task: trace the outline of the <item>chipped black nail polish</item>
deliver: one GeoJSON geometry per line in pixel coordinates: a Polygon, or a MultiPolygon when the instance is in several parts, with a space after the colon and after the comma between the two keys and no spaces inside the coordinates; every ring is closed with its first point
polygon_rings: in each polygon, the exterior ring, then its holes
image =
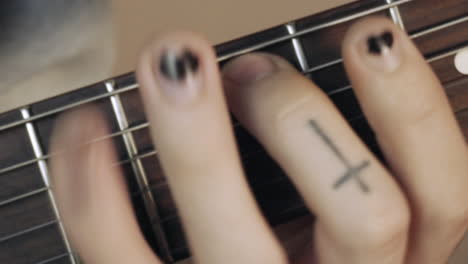
{"type": "Polygon", "coordinates": [[[373,36],[369,37],[368,42],[368,49],[369,53],[376,55],[380,55],[382,54],[384,50],[388,50],[392,48],[394,41],[394,39],[392,33],[388,31],[385,32],[379,36],[373,36]]]}
{"type": "Polygon", "coordinates": [[[198,69],[199,65],[199,59],[190,51],[186,50],[180,54],[173,52],[165,52],[161,59],[160,64],[160,70],[163,75],[168,79],[174,81],[181,81],[185,79],[189,73],[196,73],[198,69]]]}

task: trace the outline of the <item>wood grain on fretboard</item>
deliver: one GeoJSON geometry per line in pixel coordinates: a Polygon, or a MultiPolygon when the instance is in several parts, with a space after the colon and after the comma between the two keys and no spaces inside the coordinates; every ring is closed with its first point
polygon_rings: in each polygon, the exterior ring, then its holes
{"type": "MultiPolygon", "coordinates": [[[[0,174],[0,263],[31,264],[49,264],[72,263],[62,238],[41,173],[36,162],[0,174]],[[20,196],[29,193],[27,197],[20,196]]],[[[154,151],[147,127],[130,132],[137,148],[138,159],[130,155],[122,136],[113,137],[120,159],[126,161],[122,166],[127,180],[137,216],[145,236],[158,253],[170,262],[184,258],[189,255],[176,210],[163,174],[155,156],[150,154],[154,151]],[[140,162],[148,180],[147,194],[152,196],[156,202],[156,208],[152,208],[141,194],[142,185],[137,183],[133,164],[136,160],[140,162]],[[154,221],[149,221],[151,214],[154,221]]],[[[299,38],[307,60],[308,67],[317,69],[306,74],[328,93],[337,106],[353,127],[374,152],[379,153],[373,133],[363,116],[358,103],[351,89],[335,92],[350,85],[340,60],[340,45],[345,32],[354,20],[315,31],[299,38]],[[321,66],[330,62],[336,62],[326,67],[321,66]]],[[[242,127],[235,125],[235,132],[246,173],[262,209],[271,224],[278,224],[308,213],[294,188],[279,168],[268,156],[260,145],[242,127]]],[[[468,2],[464,0],[414,0],[399,7],[405,27],[412,35],[447,22],[468,16],[468,2]]],[[[113,107],[108,97],[105,83],[99,83],[73,92],[31,105],[28,109],[33,117],[99,95],[104,97],[95,102],[107,116],[112,131],[117,133],[120,129],[113,107]]],[[[466,135],[468,135],[468,77],[462,75],[453,67],[453,55],[442,59],[434,60],[431,64],[444,85],[466,135]]],[[[24,124],[0,131],[0,170],[36,158],[24,124]]],[[[428,59],[458,47],[468,46],[468,22],[465,18],[465,22],[416,38],[415,42],[428,59]]],[[[363,0],[349,5],[296,21],[294,25],[297,31],[387,4],[385,0],[363,0]]],[[[216,47],[218,55],[222,56],[271,39],[288,35],[288,31],[284,24],[216,47]]],[[[137,89],[119,94],[130,128],[146,123],[137,89]]],[[[33,121],[43,152],[47,156],[51,130],[57,115],[55,114],[33,121]]],[[[284,41],[262,49],[284,57],[301,70],[292,41],[284,41]]],[[[0,115],[0,127],[24,119],[19,111],[15,110],[0,115]]],[[[134,74],[128,74],[113,79],[117,91],[135,84],[134,74]]],[[[389,10],[384,10],[376,14],[389,16],[389,10]]]]}

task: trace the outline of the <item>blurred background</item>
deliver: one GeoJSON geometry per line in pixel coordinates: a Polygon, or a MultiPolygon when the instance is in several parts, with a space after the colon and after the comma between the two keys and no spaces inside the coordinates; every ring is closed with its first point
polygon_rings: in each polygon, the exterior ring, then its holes
{"type": "MultiPolygon", "coordinates": [[[[58,52],[69,50],[71,54],[42,67],[41,70],[21,77],[22,80],[2,85],[0,77],[0,112],[66,92],[107,78],[134,70],[139,51],[154,36],[166,31],[177,29],[189,29],[204,34],[214,45],[286,22],[353,1],[354,0],[299,0],[291,1],[248,0],[226,1],[209,0],[189,1],[149,0],[67,0],[49,0],[38,2],[34,0],[25,0],[0,2],[4,13],[11,12],[12,6],[6,2],[14,3],[15,9],[22,8],[20,2],[39,6],[44,15],[59,16],[58,12],[68,12],[68,21],[75,20],[75,26],[66,30],[68,34],[62,34],[56,39],[50,39],[49,32],[25,40],[33,51],[22,51],[27,57],[22,59],[25,65],[38,64],[38,59],[47,55],[37,46],[43,45],[58,52]],[[52,12],[55,9],[46,8],[57,5],[57,12],[52,12]],[[69,7],[62,7],[63,3],[67,3],[69,7]],[[76,12],[70,10],[74,4],[76,12]],[[81,47],[75,44],[85,42],[81,47]]],[[[57,25],[44,25],[48,27],[60,27],[57,21],[57,25]]],[[[31,31],[24,34],[30,37],[31,31]]]]}

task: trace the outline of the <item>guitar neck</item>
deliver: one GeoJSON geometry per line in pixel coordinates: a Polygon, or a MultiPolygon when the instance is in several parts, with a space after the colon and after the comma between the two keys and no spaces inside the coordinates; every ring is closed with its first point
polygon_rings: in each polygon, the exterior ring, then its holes
{"type": "MultiPolygon", "coordinates": [[[[47,161],[54,153],[49,152],[50,135],[57,116],[63,112],[87,104],[97,104],[107,117],[112,133],[108,138],[112,138],[117,148],[120,162],[126,177],[136,214],[146,238],[160,256],[169,264],[190,256],[179,218],[163,173],[157,159],[157,153],[151,141],[134,74],[129,73],[65,94],[0,114],[0,145],[9,151],[0,152],[0,263],[77,263],[56,209],[53,191],[50,187],[47,161]],[[49,244],[45,248],[40,246],[45,243],[49,244]]],[[[432,66],[446,88],[454,110],[461,121],[462,127],[468,127],[468,122],[464,122],[468,107],[468,100],[460,100],[467,91],[468,78],[457,71],[453,65],[454,55],[463,48],[468,47],[468,6],[466,0],[363,0],[312,16],[304,18],[216,46],[216,51],[221,65],[233,57],[255,51],[270,52],[286,58],[301,72],[320,86],[330,97],[354,129],[372,150],[380,157],[379,150],[373,133],[365,119],[348,81],[341,60],[340,45],[347,28],[359,18],[375,15],[386,15],[408,32],[432,66]]],[[[248,180],[265,216],[272,225],[283,223],[308,213],[301,199],[286,176],[255,139],[234,120],[233,127],[248,180]]]]}

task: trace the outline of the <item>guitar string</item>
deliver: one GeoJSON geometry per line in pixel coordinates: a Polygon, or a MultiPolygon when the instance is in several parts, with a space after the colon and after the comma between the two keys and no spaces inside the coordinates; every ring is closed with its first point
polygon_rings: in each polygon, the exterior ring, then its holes
{"type": "MultiPolygon", "coordinates": [[[[1,202],[0,203],[0,207],[7,205],[26,198],[45,192],[50,189],[46,187],[44,187],[39,189],[7,199],[1,202]]],[[[151,150],[137,155],[130,159],[121,160],[112,165],[117,166],[126,164],[132,162],[137,159],[144,159],[148,157],[157,155],[157,150],[151,150]]],[[[154,184],[150,184],[145,190],[142,190],[132,193],[132,195],[137,195],[140,193],[148,191],[148,189],[155,189],[160,187],[154,184]]],[[[125,131],[121,131],[114,134],[128,133],[126,132],[134,131],[140,128],[149,126],[147,124],[143,124],[136,127],[131,128],[125,131]]],[[[242,156],[243,160],[248,160],[252,156],[258,154],[262,150],[258,150],[254,152],[252,152],[242,156]]],[[[112,139],[108,137],[103,137],[84,143],[87,144],[92,144],[98,141],[106,140],[107,139],[112,139]]],[[[55,152],[57,153],[52,153],[43,157],[41,160],[49,159],[50,157],[64,153],[62,152],[55,152]]],[[[448,55],[457,52],[453,51],[445,54],[444,58],[451,55],[448,55]]],[[[33,161],[29,161],[29,164],[34,164],[39,160],[37,159],[33,161]]],[[[438,60],[442,58],[442,56],[438,56],[438,60]]],[[[160,186],[164,186],[164,184],[160,186]]]]}
{"type": "MultiPolygon", "coordinates": [[[[68,105],[62,108],[56,109],[24,120],[20,120],[18,124],[26,122],[33,120],[37,120],[78,106],[116,95],[120,93],[124,93],[138,88],[137,84],[133,84],[113,92],[97,96],[84,100],[74,103],[68,105]]],[[[468,21],[468,16],[465,16],[434,27],[411,35],[412,38],[417,38],[446,28],[452,26],[468,21]]],[[[334,61],[320,65],[303,72],[304,73],[310,73],[329,67],[333,66],[342,62],[342,58],[334,61]]],[[[27,165],[34,163],[34,159],[23,163],[19,163],[7,168],[0,169],[0,175],[5,172],[27,165]]],[[[336,89],[327,94],[332,95],[351,89],[351,86],[347,86],[342,88],[336,89]]],[[[8,125],[0,126],[0,132],[3,130],[14,127],[11,123],[8,125]]],[[[109,137],[121,135],[129,131],[121,131],[116,133],[108,135],[109,137]]],[[[289,36],[294,36],[298,34],[293,34],[289,36]]],[[[143,124],[143,126],[147,126],[147,124],[143,124]]]]}
{"type": "Polygon", "coordinates": [[[463,17],[456,18],[445,23],[435,26],[431,27],[411,35],[413,38],[417,38],[436,32],[449,27],[455,26],[464,22],[468,21],[468,16],[461,16],[463,17]]]}
{"type": "MultiPolygon", "coordinates": [[[[2,242],[13,238],[39,229],[46,226],[50,225],[50,223],[47,225],[41,225],[23,230],[14,234],[9,235],[0,239],[0,242],[2,242]]],[[[178,217],[176,210],[169,215],[163,218],[159,219],[159,223],[163,223],[171,220],[178,217]]],[[[158,154],[156,153],[158,152],[154,151],[151,153],[147,153],[142,155],[138,155],[140,156],[134,158],[143,158],[158,154]]],[[[155,190],[154,186],[148,186],[148,189],[139,191],[139,193],[143,193],[141,192],[155,190]]],[[[161,184],[155,187],[158,187],[167,186],[167,183],[164,184],[161,184]]],[[[125,161],[121,161],[113,165],[119,165],[125,162],[125,161]]],[[[43,188],[44,192],[45,191],[49,190],[47,188],[43,188]]],[[[272,184],[274,183],[269,182],[268,185],[272,184]]],[[[134,195],[138,194],[138,193],[134,193],[134,195]]],[[[37,193],[35,194],[39,193],[41,192],[35,192],[37,193]]],[[[130,160],[126,161],[130,162],[130,160]]],[[[281,180],[283,179],[278,179],[281,180]]]]}
{"type": "Polygon", "coordinates": [[[51,226],[59,222],[57,221],[59,220],[54,219],[30,228],[24,229],[15,233],[11,235],[7,235],[0,238],[0,243],[2,243],[15,237],[20,236],[24,234],[32,232],[37,230],[51,226]]]}
{"type": "MultiPolygon", "coordinates": [[[[108,98],[115,95],[120,94],[134,90],[138,88],[138,84],[135,83],[119,89],[112,92],[100,95],[73,103],[61,108],[34,116],[31,118],[18,121],[18,125],[24,124],[28,121],[37,121],[37,120],[78,106],[94,102],[99,100],[108,98]],[[40,118],[33,119],[33,118],[38,117],[40,118]]],[[[439,31],[446,29],[448,27],[456,25],[466,21],[468,21],[468,14],[466,16],[452,20],[437,26],[437,31],[428,29],[411,35],[410,37],[415,38],[414,36],[421,37],[439,31]]],[[[104,136],[91,141],[88,143],[93,143],[105,139],[120,136],[129,132],[134,132],[148,127],[148,123],[143,123],[133,127],[104,136]]],[[[34,163],[38,161],[38,159],[32,159],[27,161],[22,162],[0,169],[0,175],[34,163]]],[[[454,49],[450,51],[441,53],[429,58],[427,61],[430,62],[454,55],[460,51],[466,48],[464,45],[462,47],[454,49]]],[[[314,67],[302,73],[309,74],[341,63],[343,59],[339,59],[314,67]]],[[[334,95],[345,91],[351,89],[351,85],[347,85],[347,86],[328,92],[328,95],[334,95]]],[[[0,126],[0,131],[12,128],[17,126],[3,125],[5,126],[0,126]]],[[[45,155],[44,158],[47,159],[51,155],[45,155]]],[[[238,123],[233,123],[234,127],[238,126],[238,123]]]]}
{"type": "MultiPolygon", "coordinates": [[[[83,143],[83,146],[89,144],[95,143],[112,138],[115,138],[124,134],[134,132],[148,128],[149,128],[149,123],[145,122],[140,124],[100,137],[87,142],[83,143]]],[[[61,151],[57,151],[57,152],[44,155],[42,158],[36,159],[32,159],[22,162],[17,163],[13,165],[0,169],[0,175],[22,168],[35,163],[41,160],[46,160],[53,156],[63,153],[61,151]]],[[[442,53],[433,55],[427,59],[427,62],[432,62],[446,58],[452,56],[465,49],[468,48],[468,43],[464,43],[460,46],[442,53]]],[[[336,89],[327,93],[330,96],[338,94],[346,91],[352,89],[351,85],[348,85],[341,88],[336,89]]],[[[238,122],[233,123],[233,129],[241,125],[238,122]]],[[[0,208],[4,203],[5,202],[0,202],[0,208]]]]}
{"type": "MultiPolygon", "coordinates": [[[[123,87],[119,87],[119,89],[112,92],[99,95],[95,96],[51,110],[38,114],[34,115],[30,118],[16,121],[6,124],[0,126],[0,132],[9,129],[19,126],[32,121],[37,121],[79,106],[98,101],[102,99],[110,98],[112,96],[129,92],[138,88],[138,84],[136,83],[123,87]]],[[[429,34],[446,29],[446,28],[460,24],[464,22],[468,21],[468,14],[459,18],[454,19],[436,26],[433,28],[426,29],[409,35],[412,39],[416,39],[429,34]]],[[[344,59],[341,58],[316,66],[310,68],[302,72],[305,74],[309,74],[315,72],[337,65],[343,62],[344,59]]],[[[349,89],[351,87],[347,87],[347,89],[340,88],[330,92],[329,95],[338,93],[341,91],[349,89]]],[[[293,38],[288,38],[289,41],[293,38]]],[[[292,34],[287,36],[293,36],[292,34]]],[[[113,81],[111,79],[107,81],[113,81]]],[[[0,174],[3,172],[0,170],[0,174]]]]}
{"type": "Polygon", "coordinates": [[[393,7],[399,6],[406,3],[413,1],[414,0],[397,0],[390,3],[386,3],[380,6],[376,7],[363,11],[338,19],[300,30],[293,34],[289,34],[281,37],[276,38],[272,40],[260,43],[244,49],[225,55],[219,57],[217,61],[223,61],[248,53],[289,40],[300,37],[307,34],[326,28],[354,20],[358,18],[379,12],[388,10],[393,7]]]}
{"type": "Polygon", "coordinates": [[[58,255],[39,262],[34,263],[37,264],[48,264],[55,261],[59,260],[63,258],[67,258],[71,255],[68,253],[65,253],[58,255]]]}
{"type": "MultiPolygon", "coordinates": [[[[294,34],[288,34],[284,36],[275,38],[249,47],[244,49],[220,56],[217,58],[218,62],[222,62],[231,58],[244,54],[255,51],[286,41],[323,29],[347,22],[372,14],[382,11],[387,10],[392,7],[398,6],[414,0],[398,0],[390,4],[383,4],[379,6],[334,20],[309,27],[299,31],[294,34]]],[[[121,93],[124,93],[137,88],[137,83],[121,88],[112,93],[108,93],[96,96],[61,107],[35,115],[27,119],[20,120],[0,126],[0,132],[26,123],[34,121],[68,110],[77,106],[95,101],[121,93]]]]}
{"type": "MultiPolygon", "coordinates": [[[[138,125],[140,126],[130,128],[125,131],[121,131],[117,133],[113,133],[115,134],[114,136],[120,135],[128,132],[133,131],[147,127],[149,126],[146,124],[144,124],[138,125]]],[[[468,17],[468,16],[458,20],[459,21],[466,21],[468,17]]],[[[447,57],[446,54],[440,54],[443,55],[438,57],[442,58],[447,57]]],[[[457,22],[459,23],[449,23],[452,25],[457,24],[462,22],[457,22]]],[[[437,27],[440,29],[446,27],[437,27]]],[[[457,52],[448,52],[451,54],[457,52]]],[[[434,32],[435,31],[431,30],[430,33],[434,32]]],[[[419,34],[418,37],[424,35],[424,34],[420,35],[419,34]]],[[[106,136],[106,138],[109,138],[111,136],[106,136]]],[[[157,154],[155,153],[157,152],[153,153],[151,154],[153,155],[157,154]]],[[[33,163],[37,162],[37,160],[35,160],[33,163]]],[[[120,162],[122,163],[126,162],[124,161],[120,162]]],[[[3,203],[0,203],[0,207],[2,204],[3,203]]],[[[147,153],[146,156],[149,156],[147,153]]],[[[106,95],[109,96],[109,94],[106,95]]],[[[99,139],[102,140],[104,139],[99,139]]],[[[95,141],[94,139],[93,142],[95,141]]],[[[449,54],[448,56],[450,56],[449,54]]],[[[103,98],[105,98],[104,96],[103,98]]],[[[45,159],[44,157],[43,159],[45,159]]]]}
{"type": "MultiPolygon", "coordinates": [[[[57,256],[47,260],[40,262],[41,264],[45,263],[49,263],[50,261],[54,261],[54,260],[66,257],[70,254],[67,253],[63,253],[65,254],[59,255],[57,256]]],[[[174,213],[174,214],[167,216],[162,219],[161,218],[161,222],[170,221],[170,220],[178,217],[177,213],[174,213]]],[[[429,61],[434,61],[451,55],[443,54],[438,55],[440,56],[435,56],[428,60],[429,61]]],[[[146,127],[148,127],[147,122],[146,124],[142,124],[135,127],[129,128],[127,132],[132,130],[132,131],[146,127]]],[[[350,87],[339,88],[338,90],[346,90],[352,88],[350,87]]],[[[182,247],[180,248],[173,249],[176,250],[184,250],[187,248],[182,247]]],[[[465,19],[460,19],[460,21],[466,21],[467,17],[463,18],[465,19]]],[[[127,131],[121,131],[117,134],[121,134],[126,132],[127,131]]],[[[304,206],[300,206],[297,208],[305,208],[304,206]]],[[[331,93],[335,92],[336,94],[337,90],[336,90],[335,90],[331,93]]],[[[154,156],[157,153],[153,153],[154,156]]],[[[145,156],[149,156],[147,153],[145,156]]],[[[459,23],[455,23],[453,24],[457,24],[459,23]]],[[[109,138],[109,136],[106,137],[109,138]]],[[[450,53],[452,52],[447,52],[450,53]]],[[[118,133],[113,133],[116,134],[118,133]]],[[[150,187],[152,186],[147,186],[150,187]]]]}
{"type": "MultiPolygon", "coordinates": [[[[47,191],[49,190],[48,186],[22,195],[0,202],[0,207],[28,197],[33,196],[47,191]]],[[[137,159],[142,159],[153,156],[157,155],[157,150],[153,150],[135,156],[129,159],[121,160],[111,165],[114,166],[120,166],[124,164],[129,163],[137,159]]],[[[167,182],[157,184],[150,184],[146,189],[137,191],[132,193],[131,195],[138,195],[142,193],[160,188],[167,186],[167,182]]],[[[23,234],[28,230],[32,231],[37,230],[35,227],[32,227],[4,237],[0,237],[0,243],[23,234]]],[[[453,50],[437,56],[437,59],[440,59],[448,57],[458,52],[462,48],[453,50]]],[[[176,212],[174,212],[170,215],[162,218],[160,221],[162,223],[166,222],[178,217],[176,212]]],[[[43,157],[41,160],[47,159],[51,157],[56,155],[65,153],[64,151],[60,152],[52,153],[48,155],[43,157]]],[[[91,144],[99,140],[112,139],[108,137],[106,138],[102,138],[93,140],[84,144],[91,144]]],[[[131,128],[126,131],[120,131],[119,134],[124,133],[131,131],[134,131],[136,127],[131,128]]],[[[258,151],[247,154],[249,155],[253,155],[263,152],[259,149],[258,151]]],[[[144,127],[148,127],[147,123],[138,126],[139,128],[144,127]]],[[[269,182],[265,184],[268,185],[276,183],[269,182]]],[[[245,159],[247,155],[244,155],[243,158],[245,159]]],[[[36,161],[31,163],[38,162],[36,161]]],[[[277,179],[280,181],[281,179],[277,179]]]]}
{"type": "MultiPolygon", "coordinates": [[[[39,262],[33,263],[36,264],[47,264],[62,258],[68,257],[71,255],[68,253],[62,253],[62,254],[43,260],[39,262]]],[[[293,211],[298,210],[305,209],[307,208],[303,205],[297,205],[299,206],[294,206],[283,211],[280,215],[289,213],[289,211],[293,211]]],[[[188,249],[186,246],[179,246],[171,249],[172,252],[185,251],[188,249]]]]}
{"type": "MultiPolygon", "coordinates": [[[[422,37],[445,29],[468,21],[468,15],[466,15],[459,18],[456,18],[448,21],[439,25],[426,29],[420,31],[409,35],[413,39],[421,38],[422,37]]],[[[343,62],[343,60],[344,59],[340,58],[335,60],[315,67],[311,68],[304,72],[305,74],[310,73],[330,67],[335,66],[343,62]]]]}
{"type": "MultiPolygon", "coordinates": [[[[152,224],[152,233],[154,234],[155,242],[158,246],[160,257],[166,261],[173,262],[172,256],[166,233],[162,225],[152,224]]],[[[161,219],[160,215],[159,204],[156,203],[155,198],[152,192],[143,192],[142,194],[143,206],[149,221],[152,223],[161,219]]],[[[122,103],[120,95],[116,95],[110,98],[110,99],[114,117],[115,117],[120,131],[127,129],[129,126],[128,118],[122,103]]],[[[137,159],[131,165],[135,181],[138,186],[138,189],[145,189],[149,182],[146,170],[145,170],[141,160],[137,159]]],[[[124,133],[121,138],[123,141],[127,155],[131,158],[138,155],[138,148],[133,133],[124,133]]],[[[105,84],[108,92],[111,92],[115,90],[115,82],[109,81],[105,84]]]]}
{"type": "MultiPolygon", "coordinates": [[[[23,235],[36,231],[52,226],[59,223],[59,220],[53,219],[55,220],[50,220],[44,223],[36,225],[32,227],[26,228],[11,234],[0,237],[0,244],[10,240],[23,235]]],[[[170,214],[163,217],[152,223],[154,224],[163,224],[179,218],[177,210],[173,210],[170,214]]],[[[306,206],[301,203],[285,209],[276,215],[280,217],[283,215],[287,214],[292,211],[303,209],[306,209],[306,206]]],[[[281,181],[276,181],[279,182],[281,181]]]]}
{"type": "MultiPolygon", "coordinates": [[[[47,195],[49,202],[50,208],[52,211],[59,231],[63,240],[65,248],[70,255],[71,264],[76,264],[75,258],[73,258],[71,244],[68,238],[68,235],[61,219],[61,215],[58,209],[57,203],[55,197],[55,195],[50,187],[51,185],[51,180],[48,166],[45,160],[37,162],[40,175],[44,184],[47,189],[48,187],[47,195]]],[[[43,157],[43,152],[36,129],[32,123],[27,123],[26,128],[27,134],[34,154],[37,159],[43,157]]],[[[21,109],[21,114],[24,119],[30,117],[30,113],[29,109],[21,109]]]]}
{"type": "MultiPolygon", "coordinates": [[[[297,54],[303,52],[302,49],[301,45],[298,39],[293,39],[294,48],[298,57],[298,59],[304,59],[304,62],[300,61],[302,70],[304,73],[304,69],[308,69],[307,62],[307,61],[303,55],[304,54],[297,54]]],[[[65,254],[59,255],[49,259],[35,264],[44,264],[49,263],[52,261],[66,257],[70,254],[66,253],[65,254]]],[[[404,25],[402,22],[398,8],[392,8],[390,11],[396,12],[396,14],[399,18],[399,20],[395,21],[395,18],[394,20],[395,22],[400,22],[398,23],[404,30],[404,25]]],[[[159,220],[163,221],[167,221],[178,216],[175,212],[174,214],[164,218],[159,220]]],[[[295,27],[294,29],[294,24],[288,24],[288,30],[290,34],[294,33],[295,27]]],[[[188,248],[186,247],[179,247],[171,250],[171,252],[184,251],[188,248]]],[[[296,208],[292,209],[296,209],[305,208],[305,206],[301,205],[296,208]]],[[[439,58],[435,57],[434,57],[432,61],[436,60],[439,58]]],[[[333,91],[335,92],[338,90],[343,90],[343,87],[342,89],[338,89],[333,91]]],[[[452,25],[454,25],[459,23],[455,23],[452,25]]],[[[393,1],[391,0],[386,0],[389,1],[393,1]]],[[[291,208],[288,208],[288,210],[291,209],[291,208]]],[[[349,89],[347,88],[345,87],[345,89],[349,89]]],[[[286,213],[288,212],[284,212],[282,213],[286,213]]],[[[467,16],[465,19],[468,18],[467,16]]],[[[392,16],[394,15],[393,13],[392,16]]],[[[445,57],[447,56],[442,56],[445,57]]],[[[427,60],[430,61],[432,60],[427,60]]],[[[146,126],[147,128],[147,123],[146,126]]]]}

